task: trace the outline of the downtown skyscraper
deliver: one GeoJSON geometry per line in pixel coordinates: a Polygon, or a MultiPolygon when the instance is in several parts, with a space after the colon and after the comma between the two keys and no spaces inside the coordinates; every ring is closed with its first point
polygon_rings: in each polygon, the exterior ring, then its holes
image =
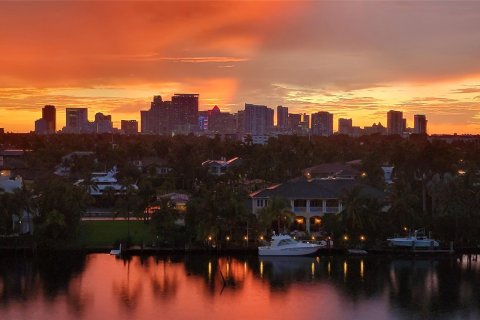
{"type": "Polygon", "coordinates": [[[189,133],[199,131],[198,115],[199,116],[198,110],[199,102],[198,104],[199,94],[175,94],[170,101],[163,101],[162,96],[154,96],[150,109],[145,111],[141,111],[141,132],[149,134],[159,134],[170,135],[174,133],[189,133]]]}
{"type": "Polygon", "coordinates": [[[245,124],[244,131],[245,129],[245,134],[256,135],[264,135],[269,133],[273,128],[274,110],[263,105],[245,104],[244,122],[245,124]]]}
{"type": "Polygon", "coordinates": [[[47,105],[42,108],[42,118],[35,121],[35,133],[44,135],[55,134],[56,130],[56,110],[55,106],[51,105],[47,105]]]}
{"type": "Polygon", "coordinates": [[[325,111],[319,111],[321,112],[313,113],[311,116],[312,122],[311,120],[312,134],[315,135],[325,136],[329,136],[333,135],[333,114],[330,113],[325,111]]]}

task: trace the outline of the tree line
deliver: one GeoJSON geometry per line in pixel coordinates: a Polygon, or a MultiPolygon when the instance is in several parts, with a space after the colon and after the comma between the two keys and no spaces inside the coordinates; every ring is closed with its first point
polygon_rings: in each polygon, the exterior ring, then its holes
{"type": "Polygon", "coordinates": [[[92,171],[106,170],[115,165],[119,168],[119,179],[126,188],[134,181],[139,186],[138,190],[129,190],[120,197],[107,193],[95,204],[115,207],[119,211],[151,220],[153,232],[165,238],[178,237],[185,243],[201,243],[213,235],[216,240],[253,238],[280,228],[279,217],[290,217],[287,206],[278,205],[283,201],[271,201],[267,210],[259,217],[251,216],[247,194],[271,184],[280,183],[299,176],[305,168],[327,162],[343,162],[360,159],[362,164],[360,170],[365,173],[361,182],[385,192],[386,197],[383,201],[366,197],[358,190],[351,190],[342,196],[344,210],[338,215],[326,215],[322,220],[324,230],[341,242],[347,234],[351,242],[358,241],[362,235],[367,242],[377,242],[405,229],[424,227],[433,232],[434,236],[445,241],[452,240],[465,245],[477,245],[480,234],[480,140],[460,141],[451,143],[422,136],[412,136],[408,139],[392,136],[373,135],[356,138],[341,135],[328,137],[282,136],[270,139],[266,145],[255,145],[247,141],[223,140],[218,136],[213,138],[181,135],[172,137],[155,136],[67,135],[39,136],[31,134],[5,134],[0,137],[2,147],[29,150],[26,156],[27,167],[37,173],[33,184],[12,194],[2,193],[0,197],[0,234],[12,233],[12,214],[18,214],[23,207],[34,208],[36,230],[43,244],[47,246],[75,235],[82,216],[93,199],[85,192],[92,171]],[[178,213],[170,202],[158,203],[155,195],[174,191],[188,193],[190,197],[183,227],[175,226],[178,213]],[[201,163],[209,159],[241,157],[244,163],[219,177],[211,176],[201,163]],[[173,170],[163,176],[149,169],[141,171],[133,163],[146,157],[157,157],[173,170]],[[93,156],[70,159],[70,177],[57,177],[53,172],[64,156],[74,151],[93,151],[93,156]],[[385,185],[381,166],[385,164],[394,166],[394,184],[385,185]],[[154,204],[159,209],[150,216],[145,216],[145,208],[154,204]],[[73,182],[82,177],[86,185],[74,186],[73,182]]]}

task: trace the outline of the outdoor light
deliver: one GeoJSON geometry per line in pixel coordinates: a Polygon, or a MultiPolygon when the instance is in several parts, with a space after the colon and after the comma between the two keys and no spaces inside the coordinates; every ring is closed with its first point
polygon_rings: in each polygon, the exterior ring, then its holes
{"type": "Polygon", "coordinates": [[[260,237],[260,240],[264,240],[264,238],[262,234],[260,237]]]}
{"type": "Polygon", "coordinates": [[[409,229],[406,227],[404,227],[403,230],[406,231],[409,229]]]}
{"type": "Polygon", "coordinates": [[[321,223],[321,219],[319,218],[315,218],[314,221],[315,224],[320,224],[321,223]]]}
{"type": "Polygon", "coordinates": [[[311,239],[314,240],[315,240],[315,236],[312,236],[311,239]]]}
{"type": "Polygon", "coordinates": [[[244,240],[248,240],[248,237],[246,236],[244,236],[244,240]]]}
{"type": "Polygon", "coordinates": [[[343,239],[346,241],[350,240],[349,239],[348,235],[344,235],[343,239]]]}
{"type": "Polygon", "coordinates": [[[361,241],[365,241],[366,239],[367,238],[363,235],[361,235],[360,238],[361,241]]]}
{"type": "Polygon", "coordinates": [[[208,236],[208,240],[211,241],[212,240],[212,236],[208,236]]]}
{"type": "Polygon", "coordinates": [[[230,240],[230,236],[226,236],[226,240],[229,241],[230,240]]]}

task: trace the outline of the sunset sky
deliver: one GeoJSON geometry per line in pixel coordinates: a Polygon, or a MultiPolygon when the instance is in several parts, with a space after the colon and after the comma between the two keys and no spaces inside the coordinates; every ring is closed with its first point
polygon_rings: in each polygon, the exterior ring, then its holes
{"type": "Polygon", "coordinates": [[[480,133],[480,1],[391,1],[233,2],[122,2],[118,1],[84,2],[58,1],[6,2],[0,3],[0,124],[6,131],[27,132],[34,129],[34,120],[40,118],[42,105],[51,104],[57,106],[57,130],[65,124],[65,107],[87,106],[90,120],[99,111],[112,115],[116,127],[122,119],[140,119],[140,110],[148,109],[153,95],[159,94],[168,100],[173,93],[199,93],[201,111],[217,105],[224,111],[236,111],[243,108],[245,102],[270,106],[285,105],[294,113],[311,113],[323,110],[334,113],[335,125],[339,117],[353,118],[354,125],[364,126],[380,121],[386,126],[386,111],[392,109],[404,111],[409,126],[413,126],[413,114],[426,114],[429,121],[429,133],[480,133]]]}

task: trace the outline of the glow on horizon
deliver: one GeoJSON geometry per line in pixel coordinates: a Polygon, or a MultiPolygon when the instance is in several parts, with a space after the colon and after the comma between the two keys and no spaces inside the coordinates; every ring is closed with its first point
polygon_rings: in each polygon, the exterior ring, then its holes
{"type": "Polygon", "coordinates": [[[0,62],[2,69],[0,76],[0,124],[6,131],[30,132],[44,105],[53,103],[57,108],[57,130],[65,123],[65,107],[88,106],[90,120],[98,112],[111,114],[116,127],[122,119],[140,120],[140,110],[148,110],[153,94],[168,99],[175,93],[200,93],[200,111],[217,105],[224,111],[234,112],[243,109],[244,103],[264,104],[272,108],[281,105],[287,106],[292,113],[313,113],[321,110],[333,112],[335,129],[339,117],[352,118],[355,126],[369,126],[374,122],[386,125],[386,112],[391,109],[403,111],[409,127],[413,126],[413,114],[427,115],[429,133],[478,133],[480,126],[480,47],[473,45],[480,36],[480,3],[470,2],[260,2],[196,2],[98,2],[93,5],[87,2],[0,2],[0,62]]]}

